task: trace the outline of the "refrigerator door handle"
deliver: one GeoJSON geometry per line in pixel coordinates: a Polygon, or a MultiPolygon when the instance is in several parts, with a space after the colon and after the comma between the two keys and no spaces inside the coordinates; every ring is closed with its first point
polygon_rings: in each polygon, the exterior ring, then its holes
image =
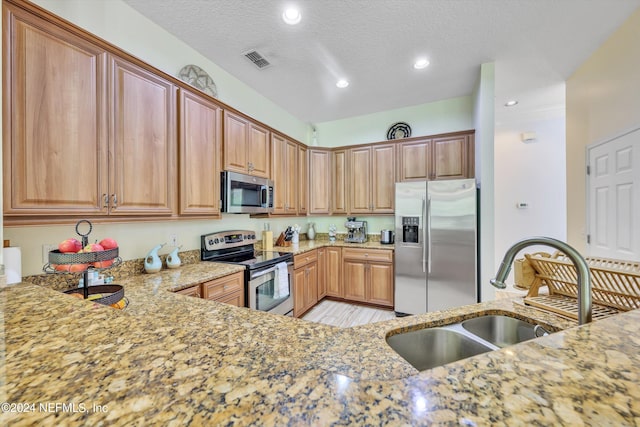
{"type": "Polygon", "coordinates": [[[426,241],[427,241],[426,210],[426,200],[424,196],[422,199],[422,216],[421,221],[422,219],[423,238],[422,247],[423,251],[422,258],[422,267],[423,273],[426,273],[426,263],[427,253],[426,255],[427,246],[426,241]]]}
{"type": "Polygon", "coordinates": [[[432,257],[431,226],[431,198],[432,197],[428,196],[427,203],[427,216],[426,229],[428,230],[427,235],[428,255],[428,273],[431,273],[432,265],[432,257]]]}

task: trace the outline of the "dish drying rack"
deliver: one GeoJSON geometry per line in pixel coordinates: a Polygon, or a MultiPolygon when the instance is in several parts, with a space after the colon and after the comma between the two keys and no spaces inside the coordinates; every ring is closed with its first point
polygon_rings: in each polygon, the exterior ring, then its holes
{"type": "MultiPolygon", "coordinates": [[[[578,320],[578,297],[577,271],[571,260],[563,252],[555,252],[551,257],[544,254],[524,254],[535,272],[535,279],[524,300],[525,304],[546,310],[574,320],[578,320]],[[549,295],[538,295],[539,288],[546,285],[549,290],[549,295]]],[[[608,317],[622,312],[640,308],[640,263],[603,258],[586,257],[585,261],[589,267],[591,281],[592,307],[592,319],[596,320],[608,317]]]]}

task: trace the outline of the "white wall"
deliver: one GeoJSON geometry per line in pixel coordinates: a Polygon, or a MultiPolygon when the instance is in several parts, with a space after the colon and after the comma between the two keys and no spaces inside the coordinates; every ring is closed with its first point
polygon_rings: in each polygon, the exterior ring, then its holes
{"type": "Polygon", "coordinates": [[[480,188],[480,243],[479,247],[480,267],[480,293],[482,302],[495,299],[495,290],[488,281],[494,276],[496,267],[494,260],[494,177],[493,173],[494,161],[495,71],[493,62],[481,66],[479,79],[473,94],[473,121],[476,132],[475,142],[476,148],[476,179],[480,188]]]}
{"type": "Polygon", "coordinates": [[[638,127],[640,122],[640,9],[638,9],[581,65],[567,81],[566,85],[567,127],[566,131],[567,151],[566,161],[568,218],[567,233],[568,242],[582,252],[586,252],[586,149],[588,145],[610,139],[638,127]]]}
{"type": "Polygon", "coordinates": [[[332,147],[376,142],[386,140],[387,132],[390,126],[397,122],[405,122],[412,127],[412,137],[467,130],[473,129],[473,106],[471,96],[465,96],[387,111],[316,124],[317,140],[320,146],[332,147]]]}

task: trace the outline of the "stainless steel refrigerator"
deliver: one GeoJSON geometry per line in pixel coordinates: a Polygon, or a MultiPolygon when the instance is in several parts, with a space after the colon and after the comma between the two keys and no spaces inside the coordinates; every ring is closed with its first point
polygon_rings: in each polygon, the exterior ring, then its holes
{"type": "Polygon", "coordinates": [[[478,302],[477,258],[476,185],[474,179],[406,182],[396,183],[395,194],[395,310],[398,315],[425,313],[478,302]]]}

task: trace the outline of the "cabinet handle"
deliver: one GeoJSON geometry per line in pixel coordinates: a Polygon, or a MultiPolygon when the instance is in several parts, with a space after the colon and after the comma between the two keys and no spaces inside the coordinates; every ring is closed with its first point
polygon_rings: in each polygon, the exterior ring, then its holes
{"type": "Polygon", "coordinates": [[[365,253],[364,256],[367,257],[370,255],[367,253],[365,253]]]}
{"type": "Polygon", "coordinates": [[[115,193],[113,194],[112,195],[112,201],[114,209],[116,206],[117,208],[117,197],[115,193]]]}
{"type": "Polygon", "coordinates": [[[104,193],[102,196],[103,200],[103,208],[107,209],[108,207],[108,203],[109,199],[108,194],[104,193]]]}

